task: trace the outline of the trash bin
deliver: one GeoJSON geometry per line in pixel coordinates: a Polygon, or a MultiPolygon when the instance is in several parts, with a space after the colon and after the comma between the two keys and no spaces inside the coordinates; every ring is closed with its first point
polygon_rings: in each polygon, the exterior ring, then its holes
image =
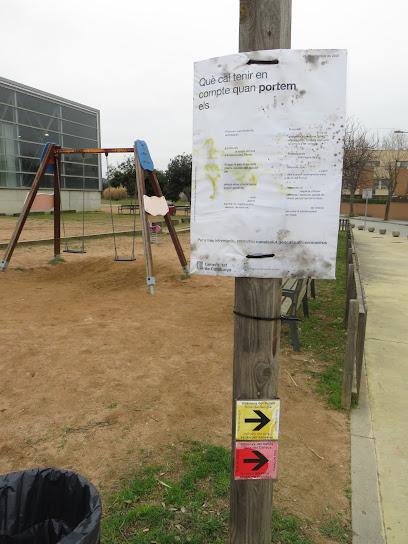
{"type": "Polygon", "coordinates": [[[73,472],[51,468],[35,469],[7,474],[0,477],[0,544],[100,544],[100,529],[101,507],[100,499],[97,491],[85,478],[73,472]]]}

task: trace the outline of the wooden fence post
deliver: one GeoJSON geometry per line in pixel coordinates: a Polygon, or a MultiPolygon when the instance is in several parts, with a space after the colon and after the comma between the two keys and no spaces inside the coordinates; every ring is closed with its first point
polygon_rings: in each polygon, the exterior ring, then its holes
{"type": "Polygon", "coordinates": [[[351,299],[349,302],[349,311],[347,331],[347,339],[345,359],[343,378],[342,395],[341,403],[344,408],[350,409],[351,405],[352,389],[353,377],[356,359],[356,348],[358,324],[359,312],[359,301],[355,299],[351,299]]]}
{"type": "Polygon", "coordinates": [[[347,267],[346,290],[345,318],[344,322],[346,327],[348,326],[349,310],[350,300],[356,296],[355,284],[355,280],[354,265],[352,264],[348,264],[347,267]]]}

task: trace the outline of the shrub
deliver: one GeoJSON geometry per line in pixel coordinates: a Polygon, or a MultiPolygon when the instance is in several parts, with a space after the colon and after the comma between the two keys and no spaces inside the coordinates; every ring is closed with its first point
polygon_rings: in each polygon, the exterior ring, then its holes
{"type": "Polygon", "coordinates": [[[110,199],[110,193],[111,195],[111,199],[115,201],[122,200],[127,200],[128,198],[126,188],[122,187],[118,187],[118,188],[113,187],[111,188],[106,188],[103,192],[103,199],[108,200],[110,199]]]}

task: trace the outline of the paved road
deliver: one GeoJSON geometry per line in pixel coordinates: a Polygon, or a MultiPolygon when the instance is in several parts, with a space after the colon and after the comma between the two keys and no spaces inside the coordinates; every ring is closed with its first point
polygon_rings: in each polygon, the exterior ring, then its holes
{"type": "MultiPolygon", "coordinates": [[[[377,467],[379,488],[383,517],[385,540],[388,544],[401,544],[408,543],[408,334],[408,283],[407,279],[408,267],[408,238],[400,238],[354,229],[356,245],[368,306],[368,317],[365,350],[365,362],[368,389],[367,393],[368,407],[371,411],[372,427],[371,436],[367,437],[371,442],[376,455],[371,472],[377,467]]],[[[375,539],[370,534],[369,513],[353,502],[353,518],[357,514],[361,514],[358,529],[354,542],[371,544],[382,541],[379,533],[375,539]],[[364,517],[368,519],[364,530],[364,517]]],[[[368,458],[361,458],[361,463],[354,463],[354,472],[361,472],[369,462],[368,458]]],[[[376,494],[375,485],[366,492],[376,494]]],[[[357,437],[358,431],[351,434],[357,437]]]]}
{"type": "MultiPolygon", "coordinates": [[[[408,238],[408,221],[398,220],[382,221],[384,220],[373,218],[367,218],[366,225],[366,230],[370,227],[374,227],[377,234],[378,234],[380,228],[385,228],[387,232],[385,236],[392,235],[392,231],[400,231],[400,237],[408,238]]],[[[364,217],[353,217],[355,218],[350,218],[350,222],[355,224],[356,226],[354,230],[358,230],[358,226],[364,226],[364,217]]]]}

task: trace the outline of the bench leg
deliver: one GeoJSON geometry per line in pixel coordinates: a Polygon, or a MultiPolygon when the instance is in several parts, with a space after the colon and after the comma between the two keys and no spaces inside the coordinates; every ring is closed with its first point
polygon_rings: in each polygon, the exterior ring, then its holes
{"type": "Polygon", "coordinates": [[[291,333],[292,344],[294,351],[298,352],[302,351],[300,349],[300,345],[298,336],[297,325],[297,321],[295,320],[288,320],[282,319],[283,323],[287,323],[290,327],[291,333]]]}
{"type": "Polygon", "coordinates": [[[303,298],[302,302],[303,308],[303,312],[305,317],[309,318],[309,310],[308,305],[307,292],[306,292],[303,298]]]}
{"type": "Polygon", "coordinates": [[[311,289],[311,295],[314,300],[316,298],[315,289],[315,281],[313,278],[310,283],[311,289]]]}

